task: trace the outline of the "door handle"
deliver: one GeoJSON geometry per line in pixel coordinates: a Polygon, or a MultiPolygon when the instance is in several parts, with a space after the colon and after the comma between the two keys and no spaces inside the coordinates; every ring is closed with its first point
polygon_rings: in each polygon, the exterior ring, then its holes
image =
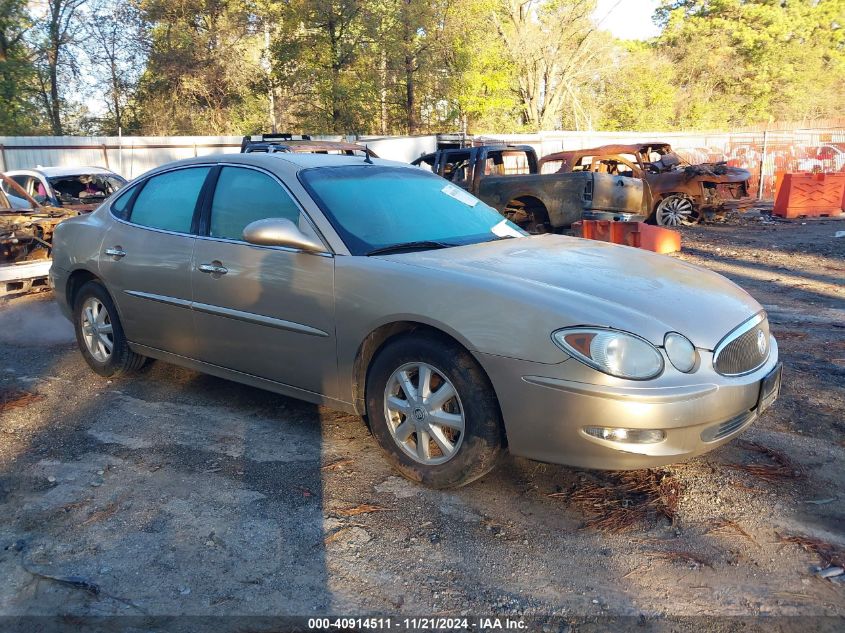
{"type": "Polygon", "coordinates": [[[214,262],[210,264],[202,264],[197,267],[200,272],[216,275],[225,275],[228,271],[228,269],[218,262],[214,262]]]}
{"type": "Polygon", "coordinates": [[[115,247],[113,248],[107,248],[105,251],[105,255],[118,259],[125,257],[127,253],[119,247],[115,247]]]}

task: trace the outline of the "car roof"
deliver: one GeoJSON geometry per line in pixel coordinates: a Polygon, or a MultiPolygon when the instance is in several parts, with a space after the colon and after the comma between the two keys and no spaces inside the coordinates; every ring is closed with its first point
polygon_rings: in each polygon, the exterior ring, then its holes
{"type": "Polygon", "coordinates": [[[4,173],[8,175],[25,175],[34,173],[41,174],[49,178],[56,177],[76,176],[92,174],[117,175],[112,171],[104,168],[92,166],[70,167],[64,167],[49,166],[45,167],[39,167],[32,169],[11,170],[4,173]]]}
{"type": "Polygon", "coordinates": [[[629,153],[635,154],[646,148],[655,148],[659,147],[670,148],[670,144],[665,142],[645,142],[647,143],[627,144],[613,144],[592,148],[563,151],[547,155],[540,160],[542,161],[549,161],[565,159],[576,155],[580,156],[597,154],[614,155],[629,153]]]}
{"type": "Polygon", "coordinates": [[[142,175],[144,177],[179,166],[185,166],[214,163],[239,164],[261,167],[279,175],[283,174],[292,175],[304,169],[323,167],[332,167],[354,165],[375,165],[399,168],[417,169],[410,164],[371,157],[368,163],[363,156],[356,156],[325,154],[297,153],[226,153],[224,154],[212,154],[176,161],[162,165],[142,175]]]}

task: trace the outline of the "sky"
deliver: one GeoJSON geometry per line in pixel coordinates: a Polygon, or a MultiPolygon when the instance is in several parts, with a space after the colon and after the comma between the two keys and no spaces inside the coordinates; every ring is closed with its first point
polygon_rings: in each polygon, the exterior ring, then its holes
{"type": "Polygon", "coordinates": [[[610,31],[613,35],[621,39],[636,39],[643,40],[656,36],[659,32],[657,27],[652,21],[653,12],[659,4],[659,0],[598,0],[596,9],[593,15],[595,20],[600,23],[600,28],[610,31]]]}

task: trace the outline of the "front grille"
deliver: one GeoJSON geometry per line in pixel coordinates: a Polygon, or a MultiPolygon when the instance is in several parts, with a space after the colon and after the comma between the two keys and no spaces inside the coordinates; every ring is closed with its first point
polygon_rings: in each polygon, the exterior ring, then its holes
{"type": "Polygon", "coordinates": [[[752,421],[755,415],[755,412],[746,412],[719,424],[709,427],[702,432],[701,437],[702,441],[709,442],[722,439],[734,433],[742,428],[748,423],[752,421]]]}
{"type": "Polygon", "coordinates": [[[763,312],[741,325],[723,339],[714,352],[714,366],[717,372],[726,376],[736,376],[752,372],[764,364],[768,358],[770,350],[770,337],[768,320],[763,312]]]}

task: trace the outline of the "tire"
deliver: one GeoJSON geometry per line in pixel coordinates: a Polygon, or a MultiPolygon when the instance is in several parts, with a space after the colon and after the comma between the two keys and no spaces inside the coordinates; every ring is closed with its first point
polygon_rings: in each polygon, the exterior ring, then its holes
{"type": "Polygon", "coordinates": [[[74,327],[78,345],[83,357],[94,372],[104,377],[117,377],[139,370],[145,363],[147,358],[132,351],[129,347],[118,316],[116,308],[109,294],[103,285],[97,281],[89,281],[82,286],[74,297],[74,327]],[[95,323],[95,327],[91,327],[91,322],[95,323]]]}
{"type": "Polygon", "coordinates": [[[437,337],[405,336],[388,343],[378,354],[369,368],[366,386],[368,418],[372,432],[394,467],[405,477],[433,488],[453,488],[465,485],[483,476],[493,469],[504,452],[505,439],[499,407],[489,380],[477,362],[464,350],[453,343],[437,337]],[[430,394],[424,401],[416,399],[422,375],[429,375],[430,394]],[[402,386],[403,372],[412,393],[410,399],[402,386]],[[453,448],[451,454],[441,448],[444,438],[453,448]],[[442,423],[445,419],[449,424],[463,427],[462,432],[442,423]],[[445,400],[450,392],[450,385],[455,395],[445,400]],[[400,439],[410,430],[405,440],[400,439]]]}
{"type": "Polygon", "coordinates": [[[671,194],[662,199],[658,204],[655,209],[654,215],[655,223],[660,226],[676,227],[683,225],[690,225],[698,223],[701,218],[700,212],[695,205],[692,199],[684,195],[678,194],[671,194]]]}

